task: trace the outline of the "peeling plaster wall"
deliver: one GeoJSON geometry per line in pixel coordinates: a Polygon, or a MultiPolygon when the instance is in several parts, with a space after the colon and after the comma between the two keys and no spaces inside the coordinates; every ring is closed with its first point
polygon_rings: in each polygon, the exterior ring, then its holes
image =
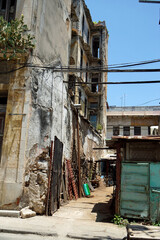
{"type": "MultiPolygon", "coordinates": [[[[38,0],[38,6],[36,15],[37,19],[36,23],[32,21],[33,26],[36,24],[36,48],[33,54],[40,58],[43,62],[51,64],[55,60],[59,60],[61,64],[65,66],[68,65],[69,55],[68,49],[70,45],[69,44],[71,36],[71,28],[70,12],[71,0],[66,1],[58,0],[51,1],[49,0],[38,0]]],[[[33,8],[33,13],[35,10],[33,8]]]]}
{"type": "MultiPolygon", "coordinates": [[[[63,81],[67,79],[67,74],[56,73],[51,70],[41,70],[36,68],[32,70],[31,91],[30,119],[28,130],[28,138],[26,156],[26,161],[25,186],[22,201],[23,204],[28,201],[30,207],[40,214],[44,213],[45,207],[45,199],[48,179],[48,171],[42,172],[38,167],[40,161],[45,165],[49,156],[48,150],[53,139],[53,142],[56,135],[64,145],[63,157],[71,158],[71,150],[70,148],[71,144],[72,130],[71,132],[72,126],[70,120],[73,117],[70,117],[71,112],[68,102],[67,89],[63,81]],[[42,188],[43,184],[46,185],[45,189],[42,188]],[[38,180],[40,175],[41,181],[38,180]],[[43,154],[43,160],[41,157],[43,154]]],[[[32,60],[33,64],[37,64],[54,67],[68,66],[69,58],[69,52],[71,37],[70,7],[71,1],[64,1],[58,0],[54,1],[44,0],[39,0],[37,5],[35,0],[32,10],[33,14],[32,18],[31,29],[35,33],[36,41],[36,47],[33,53],[32,60]]]]}
{"type": "MultiPolygon", "coordinates": [[[[41,181],[37,180],[39,175],[43,175],[42,180],[47,185],[48,178],[46,169],[40,170],[38,162],[40,161],[44,163],[48,161],[48,149],[55,135],[64,143],[64,154],[70,159],[70,151],[72,130],[70,118],[71,108],[68,104],[67,88],[62,82],[67,79],[67,74],[63,74],[55,73],[51,70],[42,70],[38,68],[27,70],[27,79],[23,70],[18,72],[10,79],[6,79],[9,83],[8,99],[4,140],[0,172],[0,208],[17,208],[22,197],[21,206],[28,204],[34,208],[37,212],[44,213],[44,203],[45,199],[43,197],[47,192],[38,190],[41,189],[41,181]],[[7,115],[11,112],[15,113],[19,113],[22,115],[7,115]],[[39,209],[35,209],[35,205],[34,201],[38,203],[39,209]],[[27,197],[32,195],[31,199],[27,197]],[[33,182],[35,186],[33,190],[33,182]]],[[[71,37],[70,22],[71,0],[64,1],[58,0],[53,1],[47,0],[25,0],[21,1],[17,0],[17,8],[16,17],[20,17],[24,13],[24,20],[28,25],[32,33],[35,35],[36,45],[32,55],[28,61],[35,64],[54,66],[67,66],[69,59],[69,52],[71,37]]]]}
{"type": "MultiPolygon", "coordinates": [[[[7,208],[13,208],[13,204],[16,206],[19,197],[22,193],[22,186],[24,171],[24,153],[26,137],[26,126],[28,119],[26,111],[27,109],[28,102],[27,88],[25,84],[25,80],[28,79],[28,73],[27,69],[22,69],[19,71],[15,72],[12,74],[8,75],[9,80],[8,91],[8,96],[6,113],[5,122],[4,134],[3,139],[2,152],[0,164],[0,206],[8,204],[7,208]]],[[[16,67],[16,62],[12,61],[14,62],[7,63],[10,68],[12,64],[15,64],[11,67],[16,67]]],[[[24,59],[21,60],[24,62],[24,59]]]]}

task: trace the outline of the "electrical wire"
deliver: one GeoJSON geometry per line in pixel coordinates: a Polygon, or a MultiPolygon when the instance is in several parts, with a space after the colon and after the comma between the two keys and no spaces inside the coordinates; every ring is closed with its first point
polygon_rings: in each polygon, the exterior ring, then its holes
{"type": "Polygon", "coordinates": [[[151,100],[139,105],[140,106],[147,104],[154,101],[160,100],[160,98],[155,99],[151,100]]]}
{"type": "Polygon", "coordinates": [[[92,68],[93,67],[88,68],[68,67],[53,67],[49,66],[31,65],[27,64],[25,65],[15,69],[13,69],[7,72],[0,72],[0,74],[8,74],[26,67],[29,68],[36,68],[52,70],[53,70],[53,72],[73,73],[77,73],[75,72],[81,73],[85,72],[96,73],[110,72],[112,73],[116,72],[115,73],[119,72],[117,73],[124,72],[122,73],[139,72],[160,72],[160,70],[159,68],[143,69],[112,69],[96,67],[92,68]]]}
{"type": "MultiPolygon", "coordinates": [[[[84,67],[86,68],[81,67],[80,69],[89,69],[87,70],[92,69],[105,69],[120,68],[129,67],[141,65],[150,64],[160,62],[160,59],[152,59],[154,60],[149,60],[137,62],[130,62],[117,64],[105,65],[101,66],[103,65],[96,67],[98,66],[84,67]]],[[[38,65],[34,65],[31,63],[26,63],[28,64],[21,63],[21,65],[25,65],[29,67],[33,67],[48,68],[54,68],[56,67],[42,66],[38,65]]],[[[68,69],[70,67],[68,66],[63,66],[60,68],[64,69],[68,69]]],[[[0,60],[3,61],[7,61],[5,60],[0,60]]],[[[73,66],[72,68],[74,68],[73,66]]]]}
{"type": "Polygon", "coordinates": [[[74,82],[64,81],[62,82],[67,83],[74,84],[75,86],[86,85],[109,85],[124,84],[147,84],[160,83],[160,80],[153,80],[151,81],[134,81],[118,82],[74,82]]]}
{"type": "Polygon", "coordinates": [[[1,76],[3,74],[9,74],[24,68],[27,66],[22,66],[20,67],[19,67],[15,69],[13,69],[9,71],[0,72],[1,76]]]}
{"type": "Polygon", "coordinates": [[[138,63],[129,64],[121,65],[114,67],[110,67],[110,69],[117,68],[117,67],[120,68],[130,67],[143,65],[155,63],[160,62],[160,59],[156,59],[158,60],[147,61],[138,63]]]}

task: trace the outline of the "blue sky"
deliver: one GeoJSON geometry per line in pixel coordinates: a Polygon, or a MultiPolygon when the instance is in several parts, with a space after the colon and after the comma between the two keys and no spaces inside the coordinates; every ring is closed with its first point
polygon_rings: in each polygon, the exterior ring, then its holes
{"type": "MultiPolygon", "coordinates": [[[[108,55],[108,64],[115,64],[131,62],[136,62],[156,59],[160,59],[160,27],[159,23],[160,13],[160,4],[139,3],[139,0],[85,0],[92,16],[92,20],[97,22],[105,20],[109,34],[108,55]]],[[[130,85],[108,85],[108,101],[109,105],[125,106],[154,105],[160,105],[160,83],[154,84],[130,85]]],[[[108,73],[108,81],[120,81],[143,80],[160,80],[160,73],[108,73]]],[[[139,68],[160,68],[160,63],[151,64],[142,66],[139,68]]]]}

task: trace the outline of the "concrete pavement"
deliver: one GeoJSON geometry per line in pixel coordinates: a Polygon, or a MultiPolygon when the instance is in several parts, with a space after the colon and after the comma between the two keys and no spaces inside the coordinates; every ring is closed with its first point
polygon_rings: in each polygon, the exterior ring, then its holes
{"type": "Polygon", "coordinates": [[[29,234],[50,237],[54,237],[54,239],[65,239],[69,238],[74,239],[98,239],[102,240],[107,239],[115,239],[120,240],[126,237],[126,231],[125,227],[120,227],[113,224],[101,221],[101,219],[105,219],[108,215],[108,211],[104,211],[107,210],[100,207],[105,207],[109,199],[109,195],[105,188],[102,187],[96,190],[93,198],[82,198],[75,201],[71,201],[66,205],[61,207],[52,217],[44,216],[36,216],[31,218],[25,219],[18,218],[0,217],[0,237],[2,232],[4,233],[29,234]],[[100,206],[99,213],[98,211],[96,206],[100,206]],[[98,214],[100,216],[97,218],[98,214]]]}
{"type": "Polygon", "coordinates": [[[123,227],[119,227],[113,224],[108,223],[92,222],[88,220],[84,219],[78,219],[74,218],[74,219],[69,218],[55,217],[38,216],[28,219],[17,219],[5,217],[0,217],[0,237],[2,233],[8,233],[21,234],[25,235],[27,234],[43,236],[51,236],[56,237],[60,239],[66,239],[66,237],[74,239],[123,239],[126,235],[126,229],[123,227]]]}

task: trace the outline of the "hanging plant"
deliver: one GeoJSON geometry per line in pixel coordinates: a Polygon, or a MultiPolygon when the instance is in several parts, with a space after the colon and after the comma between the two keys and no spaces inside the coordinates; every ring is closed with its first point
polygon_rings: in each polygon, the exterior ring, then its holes
{"type": "Polygon", "coordinates": [[[23,14],[19,20],[17,19],[13,20],[10,22],[5,21],[2,16],[1,18],[0,16],[0,51],[3,55],[3,58],[8,60],[17,57],[18,53],[27,53],[27,52],[35,47],[35,45],[33,41],[36,38],[27,32],[29,31],[29,30],[26,24],[24,24],[24,17],[23,14]],[[6,53],[10,53],[8,58],[8,54],[6,53]]]}

